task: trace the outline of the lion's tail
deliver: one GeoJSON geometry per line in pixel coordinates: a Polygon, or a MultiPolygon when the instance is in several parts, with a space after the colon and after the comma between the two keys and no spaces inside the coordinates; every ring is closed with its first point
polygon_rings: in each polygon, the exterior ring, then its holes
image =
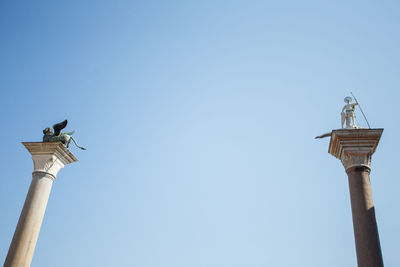
{"type": "Polygon", "coordinates": [[[71,136],[71,138],[75,145],[79,148],[83,150],[86,150],[86,148],[80,146],[76,143],[75,139],[71,136]]]}

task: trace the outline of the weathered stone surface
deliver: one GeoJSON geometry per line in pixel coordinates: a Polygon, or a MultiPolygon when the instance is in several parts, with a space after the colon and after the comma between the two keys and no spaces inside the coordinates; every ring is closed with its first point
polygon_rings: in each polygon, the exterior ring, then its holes
{"type": "Polygon", "coordinates": [[[329,148],[329,153],[341,160],[348,176],[352,213],[358,267],[383,267],[383,261],[377,225],[370,181],[371,157],[375,151],[383,131],[383,129],[342,129],[340,130],[333,130],[332,133],[329,148]]]}
{"type": "Polygon", "coordinates": [[[349,169],[347,173],[348,175],[350,193],[352,212],[353,223],[358,265],[364,267],[383,267],[383,259],[380,244],[378,229],[375,214],[375,209],[373,200],[369,172],[370,174],[370,169],[366,167],[355,167],[349,169]]]}
{"type": "Polygon", "coordinates": [[[329,148],[329,153],[341,160],[343,165],[346,170],[353,167],[360,166],[365,166],[370,168],[371,158],[372,155],[375,151],[381,137],[383,129],[341,129],[339,130],[333,130],[331,136],[329,148]]]}
{"type": "Polygon", "coordinates": [[[18,223],[4,265],[6,267],[28,267],[30,266],[46,208],[52,185],[59,170],[67,164],[77,161],[75,157],[65,146],[60,143],[50,143],[34,142],[32,143],[23,143],[31,154],[34,164],[34,170],[32,174],[32,180],[18,223]]]}

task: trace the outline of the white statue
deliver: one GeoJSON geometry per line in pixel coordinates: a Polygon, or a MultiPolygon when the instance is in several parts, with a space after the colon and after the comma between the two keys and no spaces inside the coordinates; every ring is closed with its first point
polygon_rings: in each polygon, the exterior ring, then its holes
{"type": "Polygon", "coordinates": [[[343,107],[341,114],[341,124],[343,129],[344,123],[346,123],[346,127],[344,128],[357,128],[356,124],[355,123],[355,106],[358,105],[358,102],[354,103],[351,103],[352,99],[350,96],[344,98],[344,102],[347,104],[343,107]]]}

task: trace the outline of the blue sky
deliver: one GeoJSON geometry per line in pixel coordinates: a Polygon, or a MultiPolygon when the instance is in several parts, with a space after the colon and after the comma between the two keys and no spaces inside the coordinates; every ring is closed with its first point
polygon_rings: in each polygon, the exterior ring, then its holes
{"type": "MultiPolygon", "coordinates": [[[[314,140],[315,136],[340,127],[340,114],[344,98],[352,91],[356,94],[372,126],[385,128],[381,142],[373,158],[371,180],[385,266],[399,266],[398,246],[400,217],[398,202],[400,183],[396,176],[399,135],[400,34],[399,2],[373,1],[1,1],[0,6],[0,115],[2,128],[0,134],[2,176],[0,180],[0,261],[4,262],[31,179],[32,160],[20,141],[41,141],[43,129],[67,118],[69,123],[67,130],[77,129],[75,137],[87,151],[70,148],[80,161],[62,169],[54,183],[33,260],[32,266],[114,266],[162,267],[356,266],[356,261],[347,177],[340,162],[327,153],[329,139],[314,140]]],[[[359,124],[365,127],[361,114],[357,113],[359,124]]]]}

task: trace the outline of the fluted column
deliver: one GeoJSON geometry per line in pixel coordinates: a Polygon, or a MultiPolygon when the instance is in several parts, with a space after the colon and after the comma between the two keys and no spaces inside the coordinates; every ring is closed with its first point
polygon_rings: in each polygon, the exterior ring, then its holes
{"type": "Polygon", "coordinates": [[[348,176],[352,213],[358,267],[383,267],[383,261],[377,225],[370,181],[371,157],[375,151],[383,131],[383,129],[342,129],[332,131],[331,139],[329,149],[329,153],[341,160],[342,163],[348,176]]]}
{"type": "Polygon", "coordinates": [[[8,253],[4,265],[6,267],[26,267],[30,266],[46,208],[52,185],[59,170],[68,164],[77,161],[73,154],[63,145],[58,142],[53,143],[32,142],[23,144],[28,150],[31,153],[34,165],[34,170],[32,174],[32,181],[18,222],[8,253]]]}

